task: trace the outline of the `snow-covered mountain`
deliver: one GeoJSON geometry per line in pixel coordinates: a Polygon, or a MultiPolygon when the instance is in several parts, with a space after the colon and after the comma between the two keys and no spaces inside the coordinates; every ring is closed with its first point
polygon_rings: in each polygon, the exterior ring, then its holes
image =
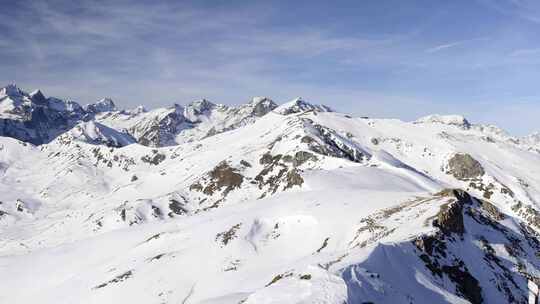
{"type": "Polygon", "coordinates": [[[168,108],[161,108],[148,112],[139,112],[134,115],[133,111],[120,111],[104,113],[96,118],[99,122],[112,127],[124,128],[137,139],[140,144],[155,147],[170,146],[197,140],[253,123],[256,119],[275,109],[277,105],[270,99],[262,97],[256,97],[248,103],[237,107],[231,107],[224,105],[218,105],[204,99],[193,102],[184,107],[176,104],[168,108]]]}
{"type": "Polygon", "coordinates": [[[110,128],[92,120],[78,123],[75,127],[58,136],[55,140],[65,144],[67,144],[73,141],[79,141],[92,144],[109,146],[114,147],[121,147],[136,143],[135,139],[130,135],[124,131],[120,131],[110,128]]]}
{"type": "Polygon", "coordinates": [[[0,135],[12,137],[35,144],[42,144],[50,141],[65,131],[69,129],[82,119],[85,113],[81,106],[75,102],[71,101],[66,101],[55,98],[46,98],[41,91],[35,91],[29,94],[21,90],[14,85],[10,85],[0,89],[0,135]]]}
{"type": "Polygon", "coordinates": [[[515,138],[495,126],[475,124],[460,116],[433,115],[410,122],[352,117],[299,98],[279,106],[267,98],[258,97],[237,107],[214,104],[206,100],[147,111],[142,108],[121,111],[108,99],[83,107],[75,103],[45,97],[40,91],[28,94],[11,85],[0,91],[1,132],[0,143],[0,303],[442,303],[527,303],[527,281],[540,282],[540,154],[537,137],[515,138]],[[52,124],[59,118],[64,124],[52,124]]]}
{"type": "Polygon", "coordinates": [[[169,146],[200,139],[237,128],[254,122],[258,118],[275,109],[277,105],[270,99],[262,97],[256,97],[248,103],[237,107],[230,107],[223,105],[217,105],[203,99],[189,104],[184,107],[176,104],[168,108],[159,108],[149,112],[142,107],[132,110],[118,110],[111,98],[105,98],[93,104],[88,104],[84,108],[74,101],[67,101],[52,97],[46,98],[40,90],[29,94],[21,90],[14,85],[10,85],[0,89],[0,135],[11,137],[35,144],[47,143],[80,123],[94,120],[100,124],[129,134],[140,144],[154,147],[169,146]]]}

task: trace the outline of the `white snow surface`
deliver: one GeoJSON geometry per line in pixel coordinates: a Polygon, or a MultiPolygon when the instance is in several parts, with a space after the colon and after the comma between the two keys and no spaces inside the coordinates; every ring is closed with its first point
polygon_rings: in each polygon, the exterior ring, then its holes
{"type": "Polygon", "coordinates": [[[96,114],[95,120],[80,123],[50,143],[36,146],[7,137],[0,137],[0,303],[415,303],[508,303],[511,296],[518,303],[524,303],[522,296],[527,294],[525,275],[540,277],[540,264],[537,249],[539,227],[517,205],[540,210],[540,154],[529,145],[493,135],[495,128],[474,128],[461,116],[432,116],[410,123],[397,120],[355,118],[297,99],[258,117],[253,111],[259,103],[274,108],[267,98],[255,98],[245,106],[231,107],[201,101],[188,105],[150,111],[107,111],[96,114]],[[443,235],[433,221],[454,198],[435,193],[448,188],[461,188],[477,198],[463,214],[464,234],[443,235]],[[475,288],[464,291],[450,273],[438,274],[429,269],[415,240],[435,235],[445,244],[445,257],[431,254],[429,259],[473,276],[480,287],[481,302],[475,297],[475,288]],[[126,130],[147,131],[146,126],[173,114],[179,114],[178,133],[165,147],[140,146],[126,130]],[[473,180],[459,180],[447,172],[448,159],[458,152],[470,154],[486,172],[473,180]],[[491,222],[481,199],[498,209],[504,219],[491,222]]]}

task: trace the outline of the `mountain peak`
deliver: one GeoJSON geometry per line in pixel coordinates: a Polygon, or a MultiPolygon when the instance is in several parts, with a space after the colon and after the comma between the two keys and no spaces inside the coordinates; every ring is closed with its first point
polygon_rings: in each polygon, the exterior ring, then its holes
{"type": "Polygon", "coordinates": [[[250,104],[257,104],[264,103],[273,102],[270,98],[262,96],[254,96],[249,103],[250,104]]]}
{"type": "Polygon", "coordinates": [[[86,105],[85,110],[89,112],[95,113],[106,112],[115,111],[116,107],[112,99],[108,98],[104,98],[93,104],[90,104],[86,105]]]}
{"type": "Polygon", "coordinates": [[[32,101],[34,103],[43,105],[47,103],[47,99],[43,93],[39,89],[30,93],[29,96],[32,101]]]}
{"type": "Polygon", "coordinates": [[[0,96],[19,96],[23,95],[23,92],[14,84],[8,84],[8,85],[0,89],[0,96]]]}
{"type": "Polygon", "coordinates": [[[265,115],[278,107],[276,103],[272,100],[266,97],[253,97],[252,99],[247,105],[252,108],[252,114],[255,116],[260,117],[265,115]]]}
{"type": "Polygon", "coordinates": [[[291,101],[281,105],[274,110],[276,112],[283,115],[286,115],[311,111],[322,112],[334,112],[330,107],[323,105],[315,105],[310,103],[306,101],[301,97],[297,97],[291,101]]]}
{"type": "Polygon", "coordinates": [[[460,115],[444,115],[434,114],[432,115],[424,116],[414,121],[415,124],[428,123],[441,124],[457,126],[468,130],[471,126],[470,122],[464,117],[460,115]]]}
{"type": "Polygon", "coordinates": [[[184,108],[184,112],[183,114],[186,118],[188,120],[193,122],[200,121],[200,116],[202,116],[207,115],[210,111],[216,107],[216,104],[215,104],[211,102],[206,99],[201,99],[190,103],[184,108]]]}
{"type": "Polygon", "coordinates": [[[212,108],[216,106],[215,104],[206,99],[201,99],[192,102],[187,105],[186,108],[191,108],[199,112],[203,112],[212,108]]]}

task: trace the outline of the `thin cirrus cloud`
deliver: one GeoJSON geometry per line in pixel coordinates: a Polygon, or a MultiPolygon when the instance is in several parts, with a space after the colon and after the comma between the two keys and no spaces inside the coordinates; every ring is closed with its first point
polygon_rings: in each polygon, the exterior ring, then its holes
{"type": "Polygon", "coordinates": [[[499,12],[506,15],[511,16],[529,21],[536,23],[540,23],[540,3],[536,0],[477,0],[478,2],[499,12]]]}
{"type": "Polygon", "coordinates": [[[521,49],[515,50],[511,52],[510,56],[514,57],[531,56],[535,56],[540,55],[540,48],[534,48],[530,49],[521,49]]]}
{"type": "Polygon", "coordinates": [[[434,53],[457,47],[462,46],[466,44],[475,42],[488,40],[488,38],[486,37],[479,37],[481,38],[477,38],[464,40],[453,42],[443,44],[432,47],[429,48],[424,51],[427,53],[434,53]]]}
{"type": "MultiPolygon", "coordinates": [[[[27,90],[40,88],[49,94],[75,99],[85,104],[108,95],[125,108],[143,104],[149,107],[163,106],[176,102],[184,103],[203,97],[217,102],[233,104],[244,102],[252,96],[266,95],[281,103],[298,96],[345,111],[363,115],[393,117],[409,120],[430,113],[458,113],[487,122],[497,122],[514,132],[524,133],[540,128],[532,122],[523,122],[518,126],[504,121],[497,110],[487,116],[483,106],[488,102],[503,108],[514,99],[526,96],[530,99],[522,111],[530,112],[535,108],[534,97],[536,86],[531,79],[538,79],[535,57],[540,46],[533,38],[537,34],[534,29],[515,20],[534,23],[534,18],[522,17],[522,7],[488,0],[462,1],[426,6],[411,2],[398,10],[383,9],[393,3],[389,0],[376,4],[353,1],[346,11],[323,1],[302,2],[218,3],[163,1],[158,3],[123,1],[71,1],[63,0],[37,1],[22,0],[13,3],[10,10],[0,10],[0,67],[0,85],[14,81],[27,90]]],[[[521,107],[515,106],[511,111],[518,114],[521,107]]]]}

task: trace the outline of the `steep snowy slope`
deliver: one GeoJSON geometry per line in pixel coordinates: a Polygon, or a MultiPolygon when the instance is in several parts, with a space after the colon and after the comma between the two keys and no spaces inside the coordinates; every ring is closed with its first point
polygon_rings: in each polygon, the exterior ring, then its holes
{"type": "Polygon", "coordinates": [[[72,129],[57,137],[55,140],[64,143],[75,141],[79,141],[97,145],[104,145],[114,147],[122,147],[136,142],[134,138],[126,132],[120,132],[114,129],[105,126],[95,121],[80,122],[72,129]]]}
{"type": "Polygon", "coordinates": [[[151,111],[96,111],[96,120],[81,124],[48,143],[39,146],[0,136],[0,303],[430,303],[527,303],[527,281],[540,279],[540,211],[540,153],[492,127],[475,125],[458,116],[433,116],[410,123],[395,120],[354,118],[298,99],[278,107],[267,99],[257,98],[246,105],[234,108],[202,102],[151,111]],[[136,139],[148,138],[150,147],[128,141],[121,129],[129,130],[136,139]]]}

